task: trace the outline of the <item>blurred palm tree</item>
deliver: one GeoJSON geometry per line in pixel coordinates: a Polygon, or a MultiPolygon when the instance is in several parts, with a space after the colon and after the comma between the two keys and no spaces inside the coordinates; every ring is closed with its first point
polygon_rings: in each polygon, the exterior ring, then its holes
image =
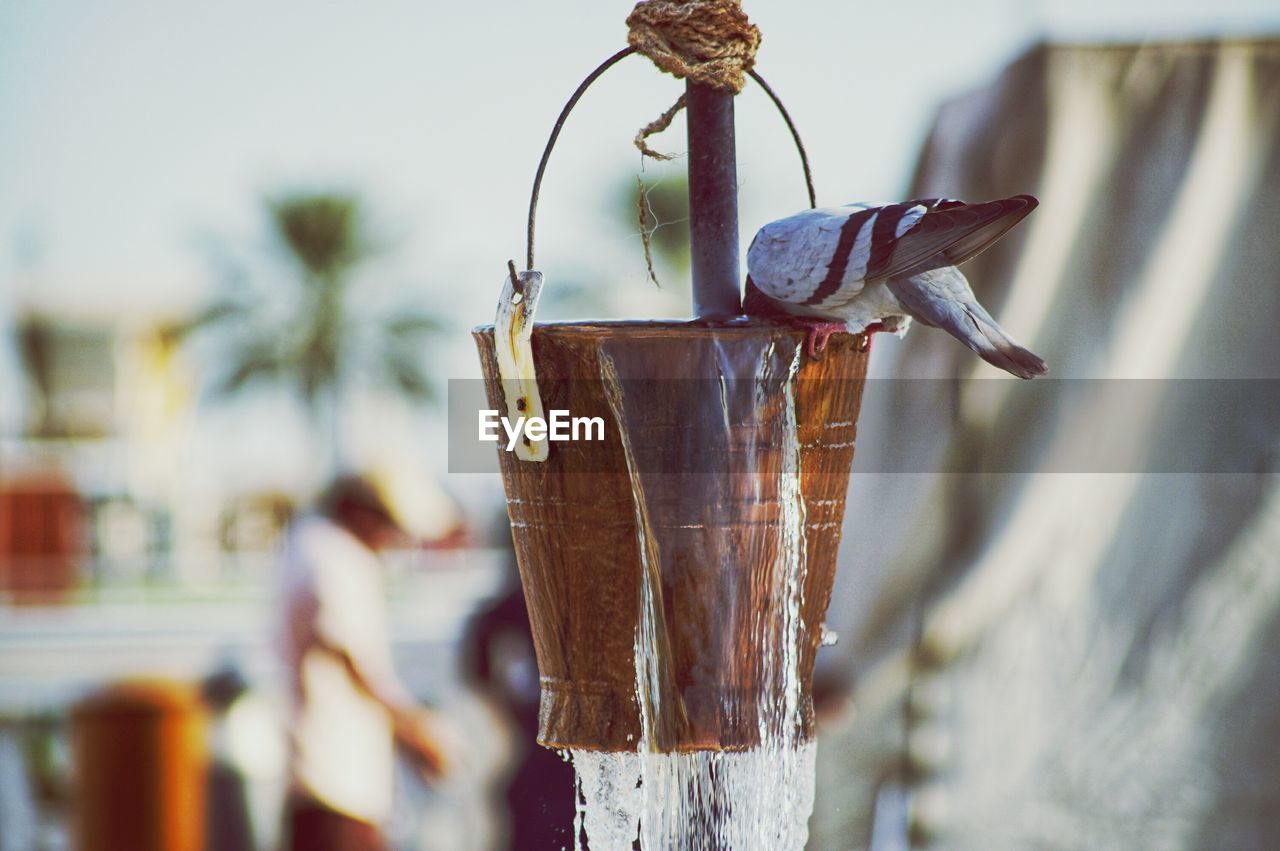
{"type": "Polygon", "coordinates": [[[436,402],[435,389],[420,360],[425,345],[447,326],[438,314],[403,307],[383,317],[361,316],[362,305],[353,297],[357,291],[355,271],[379,252],[366,227],[359,197],[343,193],[295,192],[265,202],[273,239],[296,272],[288,293],[277,290],[268,294],[245,287],[241,269],[228,266],[230,292],[212,303],[186,327],[185,332],[217,327],[226,345],[226,367],[209,388],[216,399],[232,397],[254,384],[271,383],[290,385],[305,406],[332,471],[343,463],[342,405],[349,380],[362,372],[414,403],[436,402]],[[272,296],[288,295],[286,310],[272,310],[272,296]]]}

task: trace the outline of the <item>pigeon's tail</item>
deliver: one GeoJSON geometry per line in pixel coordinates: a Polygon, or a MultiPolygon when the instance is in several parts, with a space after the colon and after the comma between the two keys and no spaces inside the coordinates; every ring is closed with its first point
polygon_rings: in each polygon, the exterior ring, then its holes
{"type": "Polygon", "coordinates": [[[1020,378],[1029,379],[1047,374],[1049,368],[1042,358],[1013,341],[975,301],[963,308],[964,323],[959,327],[944,327],[987,362],[1020,378]]]}
{"type": "Polygon", "coordinates": [[[888,282],[889,289],[907,311],[920,321],[947,331],[988,362],[1021,378],[1027,379],[1046,374],[1049,370],[1043,359],[1013,341],[978,302],[963,275],[952,266],[920,273],[908,279],[891,278],[888,282]]]}

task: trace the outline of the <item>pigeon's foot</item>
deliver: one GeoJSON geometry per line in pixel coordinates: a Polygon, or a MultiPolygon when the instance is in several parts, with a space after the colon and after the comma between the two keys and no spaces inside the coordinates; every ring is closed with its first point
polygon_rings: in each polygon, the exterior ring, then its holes
{"type": "Polygon", "coordinates": [[[815,360],[820,359],[826,348],[830,337],[833,333],[846,332],[847,328],[843,323],[833,322],[825,320],[793,317],[788,320],[788,324],[792,324],[806,331],[806,351],[810,358],[815,360]]]}
{"type": "Polygon", "coordinates": [[[860,339],[858,347],[860,352],[870,352],[871,348],[873,335],[878,332],[890,331],[884,322],[875,322],[863,329],[859,334],[860,339]]]}

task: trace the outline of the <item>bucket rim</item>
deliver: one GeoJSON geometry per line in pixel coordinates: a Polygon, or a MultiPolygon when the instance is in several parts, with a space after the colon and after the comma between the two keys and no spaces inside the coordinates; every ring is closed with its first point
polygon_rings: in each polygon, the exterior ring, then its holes
{"type": "MultiPolygon", "coordinates": [[[[699,336],[711,333],[747,334],[770,331],[799,337],[803,332],[788,325],[748,316],[740,316],[725,320],[671,319],[619,319],[557,320],[533,323],[533,333],[550,333],[558,337],[593,336],[603,333],[632,332],[638,335],[657,333],[669,334],[682,332],[699,336]]],[[[488,323],[473,327],[472,333],[475,337],[493,334],[494,324],[488,323]]]]}

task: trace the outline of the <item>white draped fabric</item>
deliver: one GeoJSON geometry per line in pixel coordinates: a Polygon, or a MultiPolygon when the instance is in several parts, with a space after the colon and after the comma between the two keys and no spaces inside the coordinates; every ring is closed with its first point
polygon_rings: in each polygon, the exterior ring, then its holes
{"type": "MultiPolygon", "coordinates": [[[[1273,429],[1280,361],[1280,40],[1121,46],[1043,46],[1014,62],[994,84],[943,106],[920,159],[912,197],[943,196],[980,200],[1030,191],[1042,205],[1017,231],[963,269],[1002,326],[1049,362],[1053,377],[1119,388],[1076,406],[1054,389],[1029,402],[1015,381],[894,382],[868,394],[830,623],[845,639],[832,655],[853,674],[855,714],[822,737],[814,848],[896,847],[894,835],[950,849],[1280,848],[1280,667],[1274,656],[1280,631],[1280,436],[1273,429]],[[1175,379],[1253,380],[1253,402],[1189,418],[1175,379]],[[1226,447],[1214,443],[1241,419],[1262,424],[1226,447]]],[[[917,328],[901,343],[877,339],[872,374],[885,378],[994,378],[998,374],[944,334],[917,328]]]]}

